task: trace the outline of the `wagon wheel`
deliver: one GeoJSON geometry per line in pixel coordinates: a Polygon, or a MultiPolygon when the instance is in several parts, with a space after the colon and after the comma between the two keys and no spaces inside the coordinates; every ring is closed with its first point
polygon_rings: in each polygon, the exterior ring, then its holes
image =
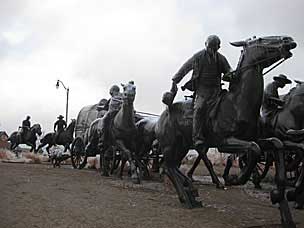
{"type": "Polygon", "coordinates": [[[85,150],[85,145],[83,139],[80,137],[76,137],[78,138],[75,138],[72,144],[71,155],[72,166],[76,169],[80,169],[84,168],[87,162],[87,156],[85,150]]]}
{"type": "Polygon", "coordinates": [[[110,146],[105,150],[100,152],[100,168],[102,172],[111,174],[111,176],[118,167],[120,163],[120,153],[121,152],[117,151],[116,147],[112,146],[110,146]],[[107,161],[105,159],[105,154],[106,152],[109,157],[107,157],[107,161]],[[111,154],[111,156],[108,155],[111,154]],[[107,162],[107,164],[105,163],[107,162]],[[105,167],[106,166],[108,167],[105,167]]]}
{"type": "MultiPolygon", "coordinates": [[[[271,153],[264,151],[264,152],[258,160],[257,164],[252,173],[252,179],[251,179],[255,186],[255,188],[261,188],[260,184],[267,174],[272,163],[271,153]]],[[[239,158],[239,166],[241,170],[247,165],[247,161],[246,156],[242,156],[240,157],[239,158]]]]}
{"type": "Polygon", "coordinates": [[[273,160],[270,152],[268,151],[264,151],[262,155],[260,157],[253,172],[252,177],[252,181],[254,184],[256,188],[261,188],[260,183],[266,176],[269,170],[270,166],[272,166],[273,160]]]}

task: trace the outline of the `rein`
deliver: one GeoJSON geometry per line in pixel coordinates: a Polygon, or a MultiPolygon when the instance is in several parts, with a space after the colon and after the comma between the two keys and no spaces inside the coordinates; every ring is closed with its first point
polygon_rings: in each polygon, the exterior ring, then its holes
{"type": "MultiPolygon", "coordinates": [[[[258,61],[252,64],[242,67],[231,72],[232,74],[238,72],[240,73],[242,71],[248,69],[253,66],[259,65],[259,64],[267,61],[273,58],[274,57],[271,57],[267,58],[263,60],[258,61]]],[[[268,70],[261,75],[263,76],[265,75],[277,67],[285,61],[287,60],[285,58],[281,60],[276,64],[268,70]]]]}

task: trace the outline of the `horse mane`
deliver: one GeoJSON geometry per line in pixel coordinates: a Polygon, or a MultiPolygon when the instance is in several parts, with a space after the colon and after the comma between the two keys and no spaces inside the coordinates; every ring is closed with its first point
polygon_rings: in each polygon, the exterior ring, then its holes
{"type": "Polygon", "coordinates": [[[287,106],[295,96],[304,96],[304,84],[299,84],[301,85],[298,85],[290,89],[288,93],[284,96],[283,95],[283,99],[285,102],[284,106],[287,106]]]}
{"type": "Polygon", "coordinates": [[[76,122],[77,121],[73,119],[69,125],[67,126],[66,131],[70,130],[71,128],[75,127],[76,122]]]}
{"type": "Polygon", "coordinates": [[[238,85],[240,80],[239,79],[240,77],[239,76],[241,73],[241,65],[243,62],[245,50],[242,50],[239,59],[236,70],[235,71],[235,76],[233,80],[229,83],[229,90],[231,91],[236,90],[234,89],[238,88],[238,85]]]}
{"type": "Polygon", "coordinates": [[[304,93],[304,84],[299,84],[301,85],[298,85],[290,90],[290,92],[289,90],[290,96],[296,96],[303,95],[304,93]]]}

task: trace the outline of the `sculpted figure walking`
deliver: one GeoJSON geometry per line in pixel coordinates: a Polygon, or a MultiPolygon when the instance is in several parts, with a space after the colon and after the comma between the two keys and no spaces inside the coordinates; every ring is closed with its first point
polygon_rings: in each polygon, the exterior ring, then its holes
{"type": "Polygon", "coordinates": [[[220,40],[218,36],[214,35],[209,35],[205,43],[206,48],[198,52],[185,63],[174,76],[172,88],[176,87],[176,83],[177,85],[189,71],[193,70],[192,79],[185,84],[184,88],[194,91],[194,95],[195,99],[194,102],[193,125],[193,131],[192,135],[195,148],[200,150],[205,143],[204,128],[204,121],[201,120],[207,120],[208,107],[218,96],[221,90],[221,79],[222,73],[226,74],[232,71],[232,70],[226,58],[221,54],[218,51],[220,47],[220,40]]]}

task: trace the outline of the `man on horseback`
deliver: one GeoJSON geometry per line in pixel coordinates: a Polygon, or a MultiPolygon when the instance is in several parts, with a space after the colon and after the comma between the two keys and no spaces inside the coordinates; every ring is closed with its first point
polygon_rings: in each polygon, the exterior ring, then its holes
{"type": "Polygon", "coordinates": [[[65,120],[62,118],[65,118],[61,115],[60,114],[57,118],[59,119],[54,123],[54,129],[55,135],[54,139],[54,143],[55,145],[58,140],[60,134],[64,131],[67,126],[67,124],[65,120]],[[56,129],[57,126],[57,131],[56,129]]]}
{"type": "Polygon", "coordinates": [[[108,144],[109,136],[109,130],[111,122],[119,110],[121,106],[122,102],[122,95],[121,95],[119,86],[115,85],[112,85],[109,92],[111,96],[111,97],[105,105],[105,109],[107,109],[108,110],[106,114],[103,117],[102,126],[100,126],[101,132],[101,142],[103,142],[102,145],[105,146],[105,144],[108,144]]]}
{"type": "Polygon", "coordinates": [[[20,134],[23,140],[25,141],[26,136],[29,131],[30,131],[31,125],[30,118],[32,117],[28,116],[27,116],[25,120],[22,121],[22,125],[21,129],[20,134]]]}
{"type": "Polygon", "coordinates": [[[280,75],[273,77],[273,82],[269,83],[266,87],[264,91],[263,103],[262,104],[262,110],[261,108],[263,120],[266,126],[269,126],[273,118],[275,113],[284,105],[284,100],[280,99],[279,96],[278,92],[278,88],[284,88],[286,84],[291,84],[291,80],[288,79],[285,75],[281,74],[280,75]]]}
{"type": "Polygon", "coordinates": [[[218,36],[214,35],[209,35],[205,43],[206,48],[198,52],[183,65],[171,80],[173,80],[172,87],[173,89],[178,84],[189,71],[193,70],[192,78],[181,88],[184,89],[184,88],[194,92],[194,100],[193,127],[192,137],[195,148],[200,150],[205,144],[205,137],[202,131],[205,128],[204,123],[208,118],[207,113],[211,105],[216,99],[218,97],[221,90],[221,79],[222,73],[226,74],[232,71],[232,70],[226,58],[217,51],[220,47],[220,40],[218,36]]]}

